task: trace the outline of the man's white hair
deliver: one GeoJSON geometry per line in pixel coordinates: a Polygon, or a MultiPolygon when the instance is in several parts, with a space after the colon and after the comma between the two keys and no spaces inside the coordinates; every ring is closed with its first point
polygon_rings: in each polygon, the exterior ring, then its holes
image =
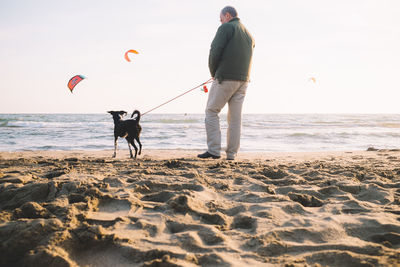
{"type": "Polygon", "coordinates": [[[228,6],[224,7],[221,11],[222,15],[226,15],[226,13],[228,13],[233,17],[237,17],[238,14],[237,13],[236,9],[234,7],[230,6],[228,6]]]}

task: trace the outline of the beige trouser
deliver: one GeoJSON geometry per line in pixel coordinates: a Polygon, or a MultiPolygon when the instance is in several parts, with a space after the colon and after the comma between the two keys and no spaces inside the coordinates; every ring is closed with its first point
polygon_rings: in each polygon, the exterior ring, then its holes
{"type": "Polygon", "coordinates": [[[242,81],[225,80],[221,83],[215,80],[210,89],[206,110],[206,115],[205,122],[207,138],[208,152],[216,156],[220,156],[221,146],[221,133],[219,119],[218,115],[227,102],[228,104],[228,119],[227,142],[227,146],[226,153],[228,158],[234,159],[239,149],[240,145],[241,126],[242,106],[248,85],[248,82],[242,81]]]}

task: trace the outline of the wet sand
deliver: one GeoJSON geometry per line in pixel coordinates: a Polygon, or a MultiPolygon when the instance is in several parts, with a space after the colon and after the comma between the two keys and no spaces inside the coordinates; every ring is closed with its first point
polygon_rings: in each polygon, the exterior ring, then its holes
{"type": "Polygon", "coordinates": [[[115,159],[111,158],[112,151],[66,151],[0,152],[0,266],[389,266],[400,266],[400,151],[368,151],[301,153],[241,153],[236,161],[216,160],[200,160],[195,157],[199,151],[173,150],[158,150],[146,151],[135,160],[128,159],[128,152],[121,150],[115,159]]]}

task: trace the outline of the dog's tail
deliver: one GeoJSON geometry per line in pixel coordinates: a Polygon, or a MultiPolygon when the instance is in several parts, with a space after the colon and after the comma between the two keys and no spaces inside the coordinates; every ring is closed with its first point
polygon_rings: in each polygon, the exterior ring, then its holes
{"type": "Polygon", "coordinates": [[[135,120],[139,122],[141,115],[140,111],[136,110],[134,110],[131,116],[132,119],[134,115],[137,114],[137,116],[135,120]]]}

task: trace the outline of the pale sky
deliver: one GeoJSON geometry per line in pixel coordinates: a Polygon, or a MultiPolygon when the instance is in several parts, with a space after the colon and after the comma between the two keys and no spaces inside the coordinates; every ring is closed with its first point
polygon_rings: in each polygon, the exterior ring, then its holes
{"type": "MultiPolygon", "coordinates": [[[[400,0],[238,0],[234,1],[204,0],[200,1],[188,0],[115,0],[111,1],[91,0],[82,1],[32,0],[0,0],[0,113],[103,113],[109,110],[128,110],[139,109],[142,113],[196,86],[209,79],[208,56],[210,45],[220,24],[219,19],[220,10],[227,5],[235,6],[242,22],[252,34],[257,44],[254,51],[251,79],[243,109],[243,113],[400,113],[400,0]],[[68,79],[77,74],[88,77],[77,85],[72,95],[67,87],[68,79]],[[132,56],[132,62],[125,61],[124,52],[133,48],[140,53],[132,56]],[[316,77],[316,82],[309,81],[310,77],[316,77]]],[[[208,95],[198,89],[158,109],[153,113],[203,113],[208,95]]]]}

